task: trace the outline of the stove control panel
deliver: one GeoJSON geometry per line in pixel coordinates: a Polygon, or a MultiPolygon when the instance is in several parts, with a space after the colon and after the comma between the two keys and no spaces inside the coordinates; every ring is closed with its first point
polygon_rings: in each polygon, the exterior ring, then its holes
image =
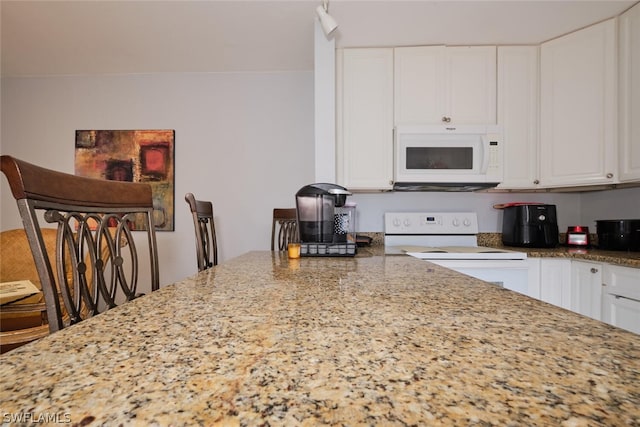
{"type": "Polygon", "coordinates": [[[447,235],[454,234],[478,234],[478,227],[477,214],[474,212],[385,212],[384,219],[385,226],[384,230],[385,234],[443,234],[447,235]]]}

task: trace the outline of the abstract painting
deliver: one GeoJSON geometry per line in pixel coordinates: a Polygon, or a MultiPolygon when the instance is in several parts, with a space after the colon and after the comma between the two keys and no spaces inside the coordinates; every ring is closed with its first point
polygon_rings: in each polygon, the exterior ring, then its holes
{"type": "MultiPolygon", "coordinates": [[[[174,231],[174,148],[175,130],[77,130],[75,142],[75,175],[101,179],[134,182],[144,182],[150,184],[152,188],[154,207],[154,218],[157,231],[174,231]]],[[[135,229],[144,229],[144,222],[136,222],[135,229]]]]}

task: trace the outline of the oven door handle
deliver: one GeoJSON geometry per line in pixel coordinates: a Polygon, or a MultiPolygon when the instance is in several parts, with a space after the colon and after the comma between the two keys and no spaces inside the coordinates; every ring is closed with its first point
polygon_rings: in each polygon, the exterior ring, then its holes
{"type": "Polygon", "coordinates": [[[613,293],[611,293],[609,294],[615,298],[615,299],[619,299],[631,301],[638,303],[640,303],[640,299],[635,298],[617,294],[613,293]]]}

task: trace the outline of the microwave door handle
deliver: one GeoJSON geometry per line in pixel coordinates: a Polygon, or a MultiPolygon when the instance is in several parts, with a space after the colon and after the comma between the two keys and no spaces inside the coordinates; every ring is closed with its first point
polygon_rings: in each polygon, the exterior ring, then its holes
{"type": "Polygon", "coordinates": [[[487,135],[483,135],[481,136],[482,142],[482,158],[481,173],[484,174],[487,172],[489,163],[489,139],[487,135]]]}

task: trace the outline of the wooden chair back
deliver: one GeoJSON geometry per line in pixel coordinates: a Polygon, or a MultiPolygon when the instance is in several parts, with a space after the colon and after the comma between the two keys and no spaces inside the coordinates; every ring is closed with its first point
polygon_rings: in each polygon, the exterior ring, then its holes
{"type": "Polygon", "coordinates": [[[213,204],[209,201],[196,200],[192,193],[186,193],[185,198],[192,214],[195,233],[196,253],[197,259],[198,271],[202,271],[218,264],[217,242],[215,228],[213,212],[213,204]]]}
{"type": "Polygon", "coordinates": [[[146,248],[149,267],[150,287],[152,291],[159,289],[159,273],[157,247],[154,223],[152,190],[149,184],[90,179],[43,168],[3,154],[0,159],[0,168],[7,179],[20,213],[44,296],[49,330],[54,332],[138,297],[138,281],[140,265],[138,249],[146,248]],[[44,223],[56,228],[55,256],[49,257],[43,236],[44,223]],[[143,245],[137,246],[133,231],[142,233],[143,245]],[[136,230],[136,224],[142,224],[141,230],[136,230]]]}
{"type": "Polygon", "coordinates": [[[297,222],[297,212],[295,208],[274,208],[273,212],[271,240],[271,251],[275,250],[282,251],[287,250],[288,243],[294,241],[299,241],[298,227],[297,222]]]}

